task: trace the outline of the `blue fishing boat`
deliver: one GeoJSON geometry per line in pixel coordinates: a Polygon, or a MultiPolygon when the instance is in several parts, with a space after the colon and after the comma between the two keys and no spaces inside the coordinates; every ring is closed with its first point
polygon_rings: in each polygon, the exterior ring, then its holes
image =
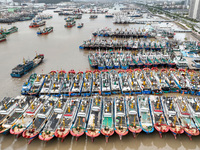
{"type": "Polygon", "coordinates": [[[110,53],[113,64],[114,69],[119,69],[120,67],[120,61],[118,55],[119,57],[119,53],[117,52],[112,52],[110,53]]]}
{"type": "Polygon", "coordinates": [[[129,77],[128,76],[129,82],[129,84],[132,90],[131,94],[142,94],[141,84],[140,83],[138,78],[141,71],[140,69],[134,69],[134,71],[130,69],[127,70],[127,74],[129,77]]]}
{"type": "Polygon", "coordinates": [[[116,70],[111,70],[110,74],[110,78],[111,82],[110,80],[111,86],[111,93],[114,94],[120,94],[121,93],[121,89],[119,81],[119,76],[116,70]]]}
{"type": "Polygon", "coordinates": [[[26,74],[31,70],[38,66],[43,60],[44,59],[44,55],[42,54],[38,54],[40,55],[36,55],[36,56],[33,60],[29,61],[31,60],[27,60],[23,59],[23,64],[20,64],[16,66],[16,67],[12,69],[11,77],[14,77],[19,78],[26,74]]]}
{"type": "Polygon", "coordinates": [[[142,73],[140,75],[140,80],[142,84],[141,86],[143,90],[142,93],[145,94],[151,94],[152,90],[151,82],[150,81],[147,75],[146,76],[146,72],[149,72],[151,70],[148,68],[144,68],[142,73]]]}
{"type": "Polygon", "coordinates": [[[138,109],[138,113],[140,124],[141,127],[144,132],[150,134],[148,133],[152,133],[154,130],[154,124],[153,122],[151,109],[149,105],[149,100],[148,96],[144,96],[140,95],[140,97],[139,95],[137,99],[138,109]]]}
{"type": "Polygon", "coordinates": [[[101,94],[104,95],[111,95],[111,85],[110,78],[110,74],[108,70],[103,70],[101,73],[101,85],[102,83],[101,90],[101,94]]]}
{"type": "Polygon", "coordinates": [[[24,95],[28,95],[28,93],[32,86],[37,76],[37,75],[38,74],[35,73],[31,74],[31,75],[28,80],[28,81],[25,82],[22,87],[21,94],[24,95]]]}
{"type": "Polygon", "coordinates": [[[88,57],[89,63],[92,68],[97,69],[98,67],[97,61],[96,57],[94,53],[89,53],[88,57]]]}
{"type": "Polygon", "coordinates": [[[157,68],[153,68],[150,72],[150,70],[145,72],[147,74],[145,74],[148,79],[149,79],[152,89],[152,94],[162,94],[163,93],[160,82],[157,76],[153,74],[155,71],[158,71],[157,68]]]}
{"type": "Polygon", "coordinates": [[[129,68],[129,66],[127,60],[127,59],[123,53],[120,53],[120,65],[121,69],[124,69],[125,70],[129,68]]]}
{"type": "Polygon", "coordinates": [[[31,88],[28,93],[28,95],[37,96],[38,96],[41,89],[43,85],[45,80],[46,74],[38,74],[31,88]]]}
{"type": "Polygon", "coordinates": [[[103,70],[106,69],[105,60],[102,56],[101,53],[96,53],[96,55],[98,67],[99,70],[103,70]]]}
{"type": "Polygon", "coordinates": [[[131,95],[132,94],[132,90],[133,90],[130,84],[132,84],[130,82],[131,78],[132,77],[128,76],[127,72],[123,71],[125,70],[120,70],[118,71],[119,75],[119,81],[121,89],[121,93],[127,95],[131,95]]]}
{"type": "Polygon", "coordinates": [[[61,91],[64,78],[66,78],[66,71],[64,70],[59,70],[61,71],[57,72],[55,77],[53,78],[51,87],[49,91],[49,94],[53,96],[60,96],[60,91],[61,91]]]}
{"type": "Polygon", "coordinates": [[[178,81],[175,77],[174,73],[176,73],[176,70],[174,68],[170,68],[168,77],[169,81],[170,82],[166,82],[169,84],[170,88],[170,92],[177,93],[179,92],[181,88],[179,84],[178,83],[177,85],[178,81]]]}
{"type": "Polygon", "coordinates": [[[48,72],[50,73],[45,77],[43,86],[42,87],[40,91],[39,95],[49,95],[50,89],[52,88],[52,84],[54,79],[57,75],[57,72],[55,71],[50,71],[52,72],[48,72]]]}
{"type": "Polygon", "coordinates": [[[82,23],[78,25],[77,28],[82,28],[84,24],[82,23]]]}
{"type": "Polygon", "coordinates": [[[83,81],[83,85],[81,95],[84,96],[91,96],[92,89],[92,85],[93,81],[92,83],[93,79],[92,81],[93,77],[93,74],[91,70],[87,70],[84,74],[83,81]]]}
{"type": "Polygon", "coordinates": [[[135,56],[136,60],[138,69],[139,68],[143,68],[144,67],[144,63],[138,55],[136,58],[135,56]]]}
{"type": "Polygon", "coordinates": [[[169,84],[166,83],[169,83],[168,74],[168,70],[167,69],[163,69],[159,70],[156,68],[152,68],[153,74],[157,79],[159,82],[161,89],[164,93],[169,93],[170,92],[170,88],[169,84]]]}
{"type": "Polygon", "coordinates": [[[101,88],[102,84],[101,79],[101,72],[98,70],[94,70],[93,73],[93,78],[92,82],[93,80],[92,91],[92,95],[96,95],[97,94],[101,95],[101,88]]]}
{"type": "Polygon", "coordinates": [[[107,69],[113,69],[113,62],[111,58],[111,55],[108,53],[106,52],[102,54],[102,58],[103,57],[105,61],[105,65],[107,69]]]}
{"type": "Polygon", "coordinates": [[[66,96],[70,96],[71,95],[71,91],[74,81],[76,72],[73,70],[69,70],[71,71],[67,71],[69,72],[67,73],[65,79],[64,77],[63,82],[60,92],[60,94],[66,96]]]}
{"type": "Polygon", "coordinates": [[[81,71],[79,71],[75,76],[74,82],[71,90],[71,96],[77,96],[81,95],[82,88],[83,84],[83,72],[81,71]]]}

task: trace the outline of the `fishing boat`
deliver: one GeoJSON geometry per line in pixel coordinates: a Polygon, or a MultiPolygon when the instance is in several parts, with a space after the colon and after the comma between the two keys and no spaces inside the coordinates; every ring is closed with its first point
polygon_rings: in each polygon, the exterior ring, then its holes
{"type": "Polygon", "coordinates": [[[81,95],[82,88],[83,84],[83,72],[81,71],[79,71],[75,76],[74,82],[71,90],[71,95],[73,96],[77,96],[81,95]]]}
{"type": "Polygon", "coordinates": [[[182,93],[188,94],[191,93],[192,89],[193,91],[193,87],[190,81],[187,76],[187,73],[185,69],[178,69],[178,74],[177,72],[176,77],[178,80],[178,86],[179,84],[181,88],[180,91],[182,93]]]}
{"type": "Polygon", "coordinates": [[[2,101],[0,103],[0,125],[1,125],[6,121],[9,116],[13,111],[16,107],[17,106],[16,102],[17,103],[16,99],[8,97],[4,97],[2,101]]]}
{"type": "Polygon", "coordinates": [[[28,144],[29,144],[38,136],[45,126],[47,122],[50,118],[55,102],[56,103],[58,102],[53,99],[57,100],[57,98],[53,97],[52,98],[46,97],[47,99],[44,103],[43,108],[42,106],[36,115],[35,118],[32,123],[22,134],[23,137],[27,139],[28,139],[28,144]]]}
{"type": "Polygon", "coordinates": [[[46,96],[40,96],[40,98],[32,97],[28,97],[26,98],[31,100],[29,101],[33,101],[32,102],[28,108],[23,114],[22,116],[10,130],[10,133],[14,135],[17,135],[17,138],[21,136],[24,131],[31,125],[36,115],[39,111],[48,97],[46,96]]]}
{"type": "Polygon", "coordinates": [[[149,100],[148,96],[145,96],[141,95],[137,97],[138,111],[138,113],[140,124],[141,127],[144,132],[148,133],[148,134],[153,132],[154,130],[154,124],[153,122],[151,108],[149,106],[149,100]]]}
{"type": "Polygon", "coordinates": [[[98,67],[97,61],[96,57],[94,53],[89,53],[88,57],[89,63],[92,68],[97,69],[98,67]]]}
{"type": "Polygon", "coordinates": [[[156,77],[160,85],[161,89],[164,93],[169,93],[170,92],[169,79],[167,78],[168,74],[168,70],[163,68],[164,69],[158,70],[158,68],[153,68],[151,69],[153,72],[153,76],[155,76],[155,79],[156,77]]]}
{"type": "Polygon", "coordinates": [[[63,70],[62,70],[57,73],[56,71],[54,72],[55,74],[54,78],[52,78],[52,83],[51,87],[49,91],[49,94],[53,96],[60,96],[60,92],[63,81],[63,80],[65,77],[66,72],[63,70]]]}
{"type": "Polygon", "coordinates": [[[32,61],[27,60],[23,59],[23,64],[20,64],[16,66],[16,67],[12,69],[11,77],[19,77],[23,76],[26,72],[28,72],[33,68],[34,62],[32,61]]]}
{"type": "Polygon", "coordinates": [[[187,99],[186,97],[182,98],[183,97],[177,97],[176,100],[178,115],[178,116],[180,119],[181,124],[187,136],[188,136],[190,140],[192,140],[192,136],[197,136],[199,135],[199,131],[195,124],[195,122],[193,120],[192,115],[187,104],[187,99]]]}
{"type": "Polygon", "coordinates": [[[188,97],[187,101],[189,109],[190,109],[191,114],[196,126],[198,129],[199,131],[200,129],[200,108],[199,110],[200,103],[199,98],[188,97]]]}
{"type": "Polygon", "coordinates": [[[82,28],[84,24],[82,23],[78,25],[77,28],[82,28]]]}
{"type": "Polygon", "coordinates": [[[29,26],[29,28],[36,28],[42,26],[44,26],[46,23],[46,21],[40,21],[38,22],[32,22],[29,26]]]}
{"type": "Polygon", "coordinates": [[[127,72],[123,71],[125,70],[120,70],[118,71],[119,77],[119,81],[121,89],[122,94],[129,95],[131,95],[132,91],[131,86],[129,80],[131,80],[131,78],[132,77],[128,76],[127,72]]]}
{"type": "Polygon", "coordinates": [[[2,134],[6,134],[10,129],[11,128],[13,127],[23,114],[32,102],[30,100],[32,99],[27,98],[24,96],[18,96],[15,98],[16,104],[17,105],[14,109],[9,115],[4,122],[1,122],[0,129],[0,133],[2,134]]]}
{"type": "MultiPolygon", "coordinates": [[[[151,70],[152,71],[148,70],[150,71],[144,73],[146,73],[145,76],[146,74],[146,78],[148,78],[150,82],[152,89],[152,94],[162,94],[163,92],[161,88],[161,86],[160,82],[157,77],[156,75],[153,75],[153,71],[151,70]]],[[[158,69],[154,68],[155,71],[158,69]]]]}
{"type": "Polygon", "coordinates": [[[57,73],[56,71],[52,71],[46,76],[45,77],[44,83],[40,91],[40,95],[49,95],[50,90],[52,86],[53,79],[56,77],[57,73]]]}
{"type": "Polygon", "coordinates": [[[73,22],[66,22],[66,24],[64,26],[68,28],[70,28],[76,25],[76,21],[71,21],[73,22]]]}
{"type": "Polygon", "coordinates": [[[162,104],[160,97],[156,96],[149,96],[149,100],[152,113],[153,123],[154,121],[154,127],[158,132],[160,136],[160,138],[162,138],[162,134],[168,132],[169,130],[169,126],[167,124],[166,119],[164,115],[162,104]]]}
{"type": "Polygon", "coordinates": [[[169,130],[173,133],[175,139],[177,138],[177,134],[179,135],[184,133],[184,131],[183,127],[182,127],[177,114],[176,109],[177,109],[176,104],[173,97],[163,97],[165,96],[161,97],[161,102],[164,112],[167,124],[169,126],[169,130]]]}
{"type": "Polygon", "coordinates": [[[178,82],[176,78],[175,77],[174,73],[176,73],[176,70],[174,68],[170,68],[168,76],[169,81],[168,85],[169,83],[170,88],[170,92],[173,93],[178,93],[181,87],[179,87],[181,86],[177,84],[178,82]]]}
{"type": "Polygon", "coordinates": [[[91,137],[92,143],[94,140],[94,138],[98,137],[100,134],[101,121],[102,109],[102,97],[98,96],[94,96],[92,100],[91,108],[88,121],[87,128],[85,132],[87,136],[91,137]]]}
{"type": "Polygon", "coordinates": [[[187,73],[188,75],[187,76],[191,82],[191,83],[193,86],[193,92],[192,90],[190,94],[194,94],[200,96],[200,74],[199,74],[193,70],[188,70],[187,73]]]}
{"type": "MultiPolygon", "coordinates": [[[[79,99],[75,98],[70,98],[72,99],[67,99],[66,103],[65,107],[66,107],[63,113],[63,115],[59,124],[55,132],[55,135],[56,137],[61,139],[61,142],[63,142],[66,137],[69,133],[73,123],[74,123],[74,121],[77,115],[77,111],[79,107],[80,101],[79,103],[79,99]]],[[[65,97],[61,97],[61,102],[64,99],[66,99],[65,97]]]]}
{"type": "Polygon", "coordinates": [[[31,74],[28,80],[28,81],[25,82],[22,87],[21,94],[23,95],[27,95],[33,84],[37,76],[37,75],[38,74],[34,73],[32,74],[31,74]]]}
{"type": "Polygon", "coordinates": [[[83,85],[81,93],[82,96],[91,96],[92,89],[92,85],[93,81],[92,83],[93,75],[93,74],[91,70],[87,70],[84,74],[83,79],[83,85]]]}
{"type": "Polygon", "coordinates": [[[101,81],[102,79],[101,84],[102,84],[101,89],[101,94],[104,95],[111,95],[111,85],[110,78],[110,74],[108,70],[103,70],[101,73],[101,81]]]}
{"type": "Polygon", "coordinates": [[[123,53],[121,53],[120,56],[120,65],[121,69],[124,69],[125,70],[129,68],[128,62],[127,59],[123,53]]]}
{"type": "MultiPolygon", "coordinates": [[[[103,70],[106,69],[105,60],[103,57],[99,56],[98,58],[97,56],[97,62],[98,68],[99,70],[103,70]]],[[[99,54],[98,53],[98,55],[99,55],[99,54]]]]}
{"type": "Polygon", "coordinates": [[[138,73],[142,70],[138,69],[134,69],[134,73],[133,70],[129,69],[128,68],[127,73],[129,77],[128,76],[129,82],[130,87],[131,85],[132,92],[130,93],[135,94],[142,94],[142,93],[141,90],[142,92],[141,85],[138,78],[138,73]]]}
{"type": "Polygon", "coordinates": [[[99,15],[90,15],[89,19],[96,19],[98,16],[99,15]]]}
{"type": "Polygon", "coordinates": [[[53,32],[53,27],[46,27],[42,30],[39,28],[37,32],[38,35],[46,35],[52,32],[53,32]]]}
{"type": "Polygon", "coordinates": [[[49,118],[44,128],[39,134],[39,136],[38,136],[40,140],[45,141],[49,141],[55,136],[55,132],[60,123],[62,119],[66,104],[66,99],[60,99],[58,98],[53,100],[55,101],[54,103],[54,107],[51,114],[50,113],[49,118]]]}
{"type": "Polygon", "coordinates": [[[36,55],[34,59],[30,61],[31,60],[27,60],[23,59],[23,64],[20,64],[16,66],[16,67],[12,69],[12,71],[10,75],[12,76],[10,77],[14,77],[19,78],[26,74],[31,70],[38,66],[40,64],[41,64],[44,58],[44,55],[42,54],[36,54],[36,55]]]}
{"type": "Polygon", "coordinates": [[[115,97],[114,105],[115,107],[114,114],[115,112],[115,132],[119,135],[120,139],[121,140],[122,140],[122,136],[123,136],[127,135],[129,130],[128,131],[127,119],[126,108],[126,104],[124,98],[125,97],[115,97]]]}
{"type": "Polygon", "coordinates": [[[119,76],[116,70],[111,70],[110,73],[110,77],[111,91],[112,94],[120,94],[121,92],[121,90],[119,80],[119,76]]]}
{"type": "Polygon", "coordinates": [[[82,98],[77,114],[77,116],[70,130],[71,135],[77,138],[76,139],[77,141],[79,137],[82,136],[87,128],[87,124],[90,111],[91,103],[91,99],[89,98],[82,98]]]}
{"type": "Polygon", "coordinates": [[[2,30],[1,28],[0,33],[0,34],[5,35],[7,35],[18,31],[18,28],[15,26],[14,26],[9,29],[8,30],[4,29],[2,30]]]}
{"type": "Polygon", "coordinates": [[[138,56],[136,57],[135,57],[137,64],[138,68],[143,68],[144,64],[144,63],[140,57],[138,56]]]}
{"type": "Polygon", "coordinates": [[[141,88],[143,89],[142,94],[151,94],[152,90],[152,88],[150,80],[146,74],[147,73],[151,70],[148,68],[143,68],[145,69],[141,72],[140,76],[141,88]]]}
{"type": "Polygon", "coordinates": [[[92,95],[96,95],[97,94],[101,95],[102,84],[101,81],[101,72],[98,70],[94,70],[93,73],[93,80],[92,91],[92,95]]]}
{"type": "Polygon", "coordinates": [[[179,56],[176,56],[173,61],[175,62],[177,68],[187,69],[188,67],[188,62],[183,56],[183,55],[179,56]]]}
{"type": "Polygon", "coordinates": [[[61,90],[60,89],[60,94],[66,96],[70,96],[71,95],[71,91],[74,81],[75,77],[75,73],[76,74],[74,70],[70,70],[66,75],[66,76],[63,80],[63,84],[61,90]]]}
{"type": "Polygon", "coordinates": [[[105,137],[107,143],[108,142],[108,138],[114,134],[114,116],[113,118],[114,112],[113,113],[114,109],[113,100],[111,97],[104,97],[103,101],[102,112],[103,110],[102,115],[101,131],[101,135],[102,133],[105,137]]]}
{"type": "Polygon", "coordinates": [[[113,62],[111,58],[111,55],[108,53],[104,53],[104,57],[103,55],[105,61],[105,65],[107,69],[113,69],[113,62]]]}
{"type": "Polygon", "coordinates": [[[139,119],[138,117],[137,98],[133,96],[127,96],[125,97],[126,103],[127,119],[127,125],[130,132],[132,132],[134,138],[136,138],[136,137],[142,130],[141,126],[140,125],[139,119]]]}
{"type": "Polygon", "coordinates": [[[0,42],[6,41],[6,35],[1,35],[0,33],[0,42]]]}
{"type": "Polygon", "coordinates": [[[126,57],[128,62],[129,68],[137,68],[137,61],[136,63],[135,57],[131,56],[133,55],[129,53],[128,54],[126,57]]]}
{"type": "Polygon", "coordinates": [[[68,17],[64,19],[66,22],[70,22],[74,21],[74,17],[68,17]]]}
{"type": "Polygon", "coordinates": [[[113,18],[115,16],[112,14],[106,14],[105,17],[108,18],[113,18]]]}
{"type": "Polygon", "coordinates": [[[120,63],[119,56],[118,58],[119,53],[111,52],[110,55],[111,53],[111,57],[113,64],[114,69],[119,69],[120,67],[120,63]]]}
{"type": "Polygon", "coordinates": [[[45,80],[46,74],[38,74],[33,84],[33,85],[28,93],[28,95],[37,96],[39,93],[43,85],[45,80]]]}

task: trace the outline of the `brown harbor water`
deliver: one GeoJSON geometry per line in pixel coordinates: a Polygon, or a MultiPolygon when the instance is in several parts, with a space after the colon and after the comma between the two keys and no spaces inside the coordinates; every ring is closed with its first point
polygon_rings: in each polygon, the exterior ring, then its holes
{"type": "MultiPolygon", "coordinates": [[[[47,21],[47,26],[54,26],[54,32],[45,36],[38,36],[36,33],[37,29],[31,29],[28,27],[31,21],[21,22],[12,24],[19,28],[18,32],[8,36],[6,42],[0,43],[0,96],[1,100],[5,96],[15,96],[19,95],[23,83],[33,72],[40,73],[47,73],[52,70],[58,70],[63,69],[67,71],[73,69],[76,71],[84,71],[91,69],[89,65],[87,57],[88,51],[79,50],[79,45],[83,44],[83,40],[89,39],[94,31],[99,28],[107,27],[112,28],[142,28],[142,25],[115,25],[112,23],[112,19],[105,18],[105,15],[98,15],[98,19],[90,20],[88,14],[84,14],[82,20],[77,20],[77,24],[83,22],[85,26],[81,29],[74,27],[70,29],[64,28],[65,21],[64,20],[64,16],[59,16],[50,10],[43,12],[45,13],[53,14],[53,19],[47,21]],[[33,59],[36,52],[45,54],[44,62],[39,66],[21,78],[19,79],[11,78],[10,74],[13,67],[20,63],[22,63],[23,57],[27,59],[33,59]]],[[[127,149],[125,150],[146,149],[150,150],[163,149],[167,150],[174,149],[178,150],[187,149],[200,149],[200,136],[194,137],[192,141],[189,141],[188,137],[184,134],[177,137],[176,141],[171,133],[163,134],[163,138],[161,140],[157,132],[148,135],[142,132],[135,140],[130,132],[121,142],[116,134],[109,138],[109,143],[105,143],[105,139],[102,135],[95,139],[94,143],[84,135],[77,141],[70,135],[66,138],[64,142],[62,143],[55,138],[46,144],[38,139],[36,139],[28,146],[26,139],[21,137],[17,139],[12,135],[0,135],[0,149],[3,150],[46,150],[54,149],[56,150],[60,149],[71,150],[118,150],[127,149]]],[[[189,34],[180,33],[174,36],[182,41],[186,36],[189,41],[189,39],[195,39],[189,34]]],[[[2,27],[10,28],[13,25],[7,25],[3,24],[2,27]]]]}

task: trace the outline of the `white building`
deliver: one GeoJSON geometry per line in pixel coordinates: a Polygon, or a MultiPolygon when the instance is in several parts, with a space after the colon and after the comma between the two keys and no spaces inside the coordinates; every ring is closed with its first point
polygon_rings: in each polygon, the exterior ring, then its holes
{"type": "Polygon", "coordinates": [[[200,0],[190,0],[190,6],[189,13],[189,17],[195,19],[200,20],[200,0]]]}

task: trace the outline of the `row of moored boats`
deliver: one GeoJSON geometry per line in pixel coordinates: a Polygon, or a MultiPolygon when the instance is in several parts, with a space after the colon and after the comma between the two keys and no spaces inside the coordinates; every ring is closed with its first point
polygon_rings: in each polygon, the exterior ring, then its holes
{"type": "Polygon", "coordinates": [[[123,94],[127,95],[140,94],[151,94],[174,93],[182,93],[196,95],[200,95],[200,75],[196,72],[189,70],[179,69],[177,70],[172,68],[168,70],[169,69],[160,69],[153,67],[152,69],[146,68],[142,69],[138,69],[130,70],[132,69],[124,70],[118,70],[120,71],[113,70],[109,72],[108,70],[104,70],[100,71],[98,70],[82,72],[80,71],[76,73],[73,69],[67,72],[63,70],[57,72],[53,71],[47,74],[37,74],[35,73],[30,76],[27,82],[24,83],[22,89],[21,94],[26,95],[31,95],[35,96],[42,95],[49,95],[58,96],[62,95],[67,96],[83,96],[100,95],[123,94]]]}
{"type": "Polygon", "coordinates": [[[132,30],[134,29],[127,30],[129,29],[118,29],[118,28],[114,30],[113,30],[109,28],[105,28],[98,30],[92,33],[94,35],[92,36],[108,37],[124,38],[131,38],[129,37],[136,38],[152,38],[156,36],[156,33],[155,32],[151,32],[147,30],[143,29],[139,30],[141,29],[135,30],[137,29],[132,30]]]}
{"type": "Polygon", "coordinates": [[[0,103],[0,133],[5,134],[9,132],[18,137],[22,136],[28,140],[30,144],[35,138],[39,137],[40,140],[44,141],[48,141],[55,137],[63,141],[69,133],[77,139],[85,133],[92,141],[101,134],[105,136],[106,142],[108,142],[108,138],[116,132],[121,138],[131,132],[135,138],[140,132],[151,133],[155,130],[157,130],[160,136],[164,133],[171,131],[176,139],[176,136],[185,133],[191,140],[193,136],[199,135],[200,125],[199,127],[200,121],[199,113],[200,99],[191,97],[164,97],[140,95],[136,97],[132,96],[121,97],[104,97],[98,96],[90,97],[74,98],[41,96],[38,98],[30,96],[27,97],[23,96],[18,96],[15,98],[5,97],[0,103]]]}
{"type": "Polygon", "coordinates": [[[165,42],[153,41],[143,41],[128,39],[124,40],[120,39],[107,39],[93,38],[86,41],[81,45],[78,47],[81,49],[109,49],[115,49],[132,50],[143,50],[141,49],[149,50],[160,51],[170,47],[169,43],[165,42]]]}
{"type": "Polygon", "coordinates": [[[103,52],[89,53],[88,58],[90,66],[93,68],[101,70],[104,69],[117,69],[122,68],[120,69],[138,68],[142,68],[146,67],[150,68],[155,67],[165,67],[174,68],[176,67],[176,63],[171,59],[170,55],[165,55],[160,52],[148,52],[148,51],[142,54],[143,53],[134,54],[129,51],[130,52],[124,52],[120,51],[116,52],[112,51],[113,52],[103,52]]]}

